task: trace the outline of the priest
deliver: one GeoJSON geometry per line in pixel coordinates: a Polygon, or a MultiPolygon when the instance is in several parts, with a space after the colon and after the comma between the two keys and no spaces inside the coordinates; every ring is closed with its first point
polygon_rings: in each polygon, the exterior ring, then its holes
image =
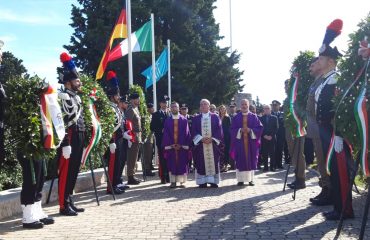
{"type": "Polygon", "coordinates": [[[236,168],[236,178],[238,182],[237,185],[239,186],[243,186],[244,182],[248,182],[250,186],[254,186],[253,180],[254,172],[257,168],[258,157],[259,151],[259,144],[263,128],[262,124],[259,119],[257,115],[249,111],[249,101],[246,99],[241,99],[241,111],[234,117],[232,121],[231,132],[231,151],[230,149],[231,157],[235,160],[236,168]]]}
{"type": "Polygon", "coordinates": [[[170,188],[175,188],[178,181],[180,183],[180,187],[185,188],[184,182],[185,183],[187,179],[190,146],[191,142],[191,138],[187,119],[179,113],[179,104],[176,102],[171,102],[171,116],[165,120],[162,143],[162,147],[164,150],[164,157],[166,161],[170,179],[170,188]]]}
{"type": "Polygon", "coordinates": [[[220,163],[220,144],[223,139],[223,135],[220,118],[215,114],[210,112],[210,102],[206,99],[202,99],[200,102],[200,109],[201,113],[193,118],[192,125],[192,133],[194,145],[193,152],[193,157],[196,170],[195,174],[196,180],[196,184],[198,184],[200,188],[206,188],[208,183],[212,188],[217,188],[220,180],[219,161],[220,163]]]}

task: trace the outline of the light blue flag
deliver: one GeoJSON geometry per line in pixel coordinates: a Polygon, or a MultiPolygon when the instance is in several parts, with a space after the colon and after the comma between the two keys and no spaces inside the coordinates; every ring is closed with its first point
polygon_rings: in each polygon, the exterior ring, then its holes
{"type": "MultiPolygon", "coordinates": [[[[160,79],[162,77],[167,73],[168,69],[168,48],[166,47],[163,51],[159,57],[156,62],[156,81],[157,83],[160,79]]],[[[150,66],[141,73],[142,75],[146,77],[146,89],[153,85],[152,72],[152,66],[150,66]]]]}

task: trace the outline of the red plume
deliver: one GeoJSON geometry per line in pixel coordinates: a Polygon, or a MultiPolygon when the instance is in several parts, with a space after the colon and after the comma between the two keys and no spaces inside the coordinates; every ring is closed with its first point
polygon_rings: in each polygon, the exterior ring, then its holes
{"type": "Polygon", "coordinates": [[[335,32],[339,35],[340,34],[343,27],[343,21],[340,19],[336,19],[330,23],[327,28],[328,29],[329,29],[335,32]]]}
{"type": "Polygon", "coordinates": [[[108,81],[112,79],[112,78],[116,78],[116,73],[113,71],[109,71],[107,74],[107,79],[108,81]]]}
{"type": "Polygon", "coordinates": [[[65,52],[64,52],[60,55],[60,59],[62,63],[66,62],[71,60],[72,58],[70,55],[65,52]]]}

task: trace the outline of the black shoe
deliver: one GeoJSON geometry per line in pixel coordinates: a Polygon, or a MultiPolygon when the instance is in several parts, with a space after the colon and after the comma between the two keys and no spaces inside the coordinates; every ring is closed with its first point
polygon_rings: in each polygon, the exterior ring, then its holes
{"type": "Polygon", "coordinates": [[[43,228],[43,224],[44,225],[42,222],[38,221],[31,223],[23,223],[23,228],[30,229],[38,229],[43,228]]]}
{"type": "Polygon", "coordinates": [[[244,186],[244,182],[239,182],[238,181],[237,186],[244,186]]]}
{"type": "Polygon", "coordinates": [[[55,221],[54,220],[52,217],[48,217],[38,220],[43,223],[45,225],[49,225],[54,224],[55,221]]]}
{"type": "Polygon", "coordinates": [[[176,188],[176,183],[171,183],[170,186],[170,188],[176,188]]]}
{"type": "Polygon", "coordinates": [[[77,216],[78,214],[77,212],[72,209],[69,205],[66,205],[64,209],[60,209],[60,215],[69,216],[77,216]]]}
{"type": "Polygon", "coordinates": [[[271,167],[270,166],[270,171],[275,172],[275,168],[271,167]]]}
{"type": "Polygon", "coordinates": [[[213,183],[210,183],[210,187],[213,188],[218,188],[218,185],[213,183]]]}
{"type": "Polygon", "coordinates": [[[268,168],[263,168],[263,172],[267,172],[268,170],[268,168]]]}
{"type": "Polygon", "coordinates": [[[250,181],[249,184],[249,186],[255,186],[255,185],[253,181],[250,181]]]}
{"type": "Polygon", "coordinates": [[[131,188],[127,185],[120,184],[122,185],[117,185],[117,187],[121,190],[126,191],[124,190],[131,188]]]}
{"type": "Polygon", "coordinates": [[[323,189],[318,195],[314,197],[309,199],[309,200],[311,203],[316,200],[322,197],[323,193],[323,189]]]}
{"type": "Polygon", "coordinates": [[[185,188],[187,187],[183,184],[181,184],[177,187],[181,188],[185,188]]]}
{"type": "Polygon", "coordinates": [[[166,182],[169,183],[170,183],[170,180],[169,176],[166,176],[166,182]]]}
{"type": "Polygon", "coordinates": [[[201,184],[200,183],[199,188],[207,188],[207,183],[203,183],[205,184],[201,184]]]}
{"type": "Polygon", "coordinates": [[[151,177],[156,176],[154,175],[156,174],[151,171],[147,171],[149,172],[145,172],[145,176],[150,176],[151,177]]]}
{"type": "Polygon", "coordinates": [[[283,169],[285,168],[281,165],[277,166],[278,169],[283,169]]]}
{"type": "Polygon", "coordinates": [[[140,180],[139,180],[136,178],[132,176],[130,176],[129,175],[127,184],[130,185],[136,185],[140,184],[140,180]]]}
{"type": "MultiPolygon", "coordinates": [[[[323,214],[327,221],[328,220],[339,220],[341,215],[342,214],[334,210],[329,212],[324,212],[323,214]]],[[[352,213],[350,214],[344,214],[343,219],[352,219],[354,218],[354,214],[352,213]]]]}
{"type": "Polygon", "coordinates": [[[76,212],[83,212],[86,211],[82,208],[79,208],[75,206],[74,201],[71,195],[70,194],[69,199],[70,203],[69,203],[72,210],[74,210],[76,212]]]}
{"type": "Polygon", "coordinates": [[[310,202],[314,205],[317,206],[323,206],[332,205],[332,201],[331,198],[327,197],[321,197],[323,198],[314,199],[310,202]]]}
{"type": "Polygon", "coordinates": [[[166,184],[166,180],[165,179],[161,179],[161,184],[166,184]]]}
{"type": "MultiPolygon", "coordinates": [[[[113,186],[113,191],[115,195],[119,195],[125,192],[125,190],[116,186],[114,188],[113,186]]],[[[109,188],[107,191],[107,194],[112,194],[111,190],[109,188]]]]}

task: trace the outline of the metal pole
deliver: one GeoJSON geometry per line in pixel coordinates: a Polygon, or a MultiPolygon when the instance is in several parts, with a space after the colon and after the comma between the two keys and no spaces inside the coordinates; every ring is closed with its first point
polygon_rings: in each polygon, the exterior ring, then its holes
{"type": "Polygon", "coordinates": [[[127,12],[126,17],[127,25],[127,29],[128,51],[128,55],[129,79],[129,87],[133,85],[133,69],[132,56],[131,37],[131,0],[126,0],[126,10],[127,12]]]}
{"type": "Polygon", "coordinates": [[[171,87],[171,69],[170,52],[171,52],[170,49],[171,49],[170,46],[170,39],[167,40],[168,54],[168,61],[167,59],[168,65],[168,94],[170,102],[170,103],[172,102],[171,87]]]}
{"type": "Polygon", "coordinates": [[[231,0],[229,0],[229,9],[230,25],[230,52],[231,54],[233,50],[232,45],[232,13],[231,0]]]}
{"type": "Polygon", "coordinates": [[[370,203],[370,188],[368,188],[368,192],[366,202],[364,211],[362,221],[360,233],[359,238],[361,240],[364,238],[364,234],[367,222],[368,216],[369,207],[370,203]]]}
{"type": "MultiPolygon", "coordinates": [[[[285,191],[287,180],[291,165],[291,163],[289,163],[288,166],[286,173],[285,178],[283,189],[283,191],[285,191]]],[[[293,149],[294,149],[296,145],[296,140],[295,142],[293,138],[294,143],[293,144],[293,149]]],[[[293,155],[292,157],[294,157],[293,155]]]]}
{"type": "Polygon", "coordinates": [[[151,17],[152,37],[152,72],[153,90],[153,103],[155,111],[157,111],[157,106],[156,81],[156,76],[155,51],[155,41],[154,24],[154,15],[152,12],[151,17]]]}
{"type": "MultiPolygon", "coordinates": [[[[301,138],[300,140],[301,137],[299,137],[298,139],[297,137],[298,143],[298,153],[295,169],[295,173],[298,173],[299,169],[299,165],[298,161],[300,160],[301,142],[301,138]]],[[[292,197],[294,201],[296,197],[296,196],[297,180],[295,185],[294,183],[294,192],[292,197]]]]}
{"type": "Polygon", "coordinates": [[[46,204],[49,204],[52,190],[55,179],[55,176],[51,181],[51,182],[48,195],[46,202],[46,204]]]}
{"type": "Polygon", "coordinates": [[[95,179],[92,163],[91,158],[90,156],[88,159],[90,167],[92,179],[93,181],[93,183],[95,194],[97,205],[100,206],[100,204],[98,194],[97,192],[95,179]]]}

